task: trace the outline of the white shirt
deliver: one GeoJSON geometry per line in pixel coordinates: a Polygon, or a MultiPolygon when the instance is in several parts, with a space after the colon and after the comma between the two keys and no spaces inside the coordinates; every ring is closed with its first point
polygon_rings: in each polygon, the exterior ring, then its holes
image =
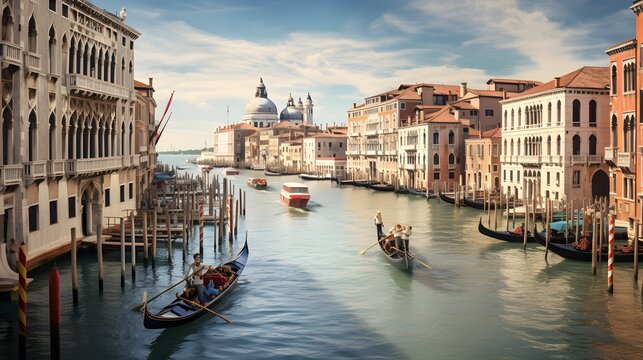
{"type": "Polygon", "coordinates": [[[409,238],[412,234],[412,230],[410,229],[406,229],[402,231],[402,238],[405,240],[409,240],[409,238]]]}
{"type": "MultiPolygon", "coordinates": [[[[205,265],[201,263],[198,267],[195,263],[191,263],[188,275],[191,275],[196,273],[199,268],[203,267],[202,271],[206,270],[205,269],[205,265]]],[[[201,285],[203,284],[203,280],[200,275],[196,275],[192,276],[192,281],[193,285],[201,285]]]]}
{"type": "Polygon", "coordinates": [[[376,225],[380,224],[381,226],[382,222],[382,218],[381,213],[377,213],[374,219],[376,225]]]}

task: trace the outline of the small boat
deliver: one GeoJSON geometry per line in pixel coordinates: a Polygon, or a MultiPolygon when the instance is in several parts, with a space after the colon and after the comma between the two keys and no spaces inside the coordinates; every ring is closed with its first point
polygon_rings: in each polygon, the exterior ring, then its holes
{"type": "Polygon", "coordinates": [[[442,200],[448,203],[455,204],[455,198],[453,197],[447,196],[446,193],[440,192],[439,195],[441,200],[442,200]]]}
{"type": "MultiPolygon", "coordinates": [[[[535,240],[542,245],[547,246],[549,250],[558,255],[564,258],[569,259],[583,261],[592,261],[592,254],[590,250],[583,251],[576,248],[571,244],[561,244],[550,241],[548,247],[546,244],[546,238],[544,232],[541,233],[535,232],[535,240]]],[[[625,247],[621,246],[622,247],[615,247],[614,252],[614,262],[633,262],[634,258],[633,248],[629,248],[629,251],[623,251],[625,247]]],[[[607,262],[608,258],[608,250],[604,247],[600,254],[601,261],[607,262]]],[[[643,260],[643,248],[639,247],[638,259],[639,261],[643,260]]]]}
{"type": "Polygon", "coordinates": [[[331,178],[329,177],[320,175],[306,174],[299,174],[299,178],[300,178],[303,180],[328,180],[331,178]]]}
{"type": "Polygon", "coordinates": [[[271,171],[266,169],[264,169],[264,175],[269,176],[281,176],[282,174],[278,172],[271,171]]]}
{"type": "MultiPolygon", "coordinates": [[[[172,327],[182,325],[192,321],[198,318],[207,312],[205,309],[195,306],[180,299],[176,299],[155,314],[150,313],[146,304],[144,307],[145,316],[144,317],[144,327],[150,329],[156,329],[172,327]]],[[[229,266],[232,270],[236,272],[236,277],[224,291],[204,305],[205,308],[210,308],[227,296],[235,287],[246,265],[249,254],[247,240],[243,247],[235,259],[228,262],[225,265],[229,266]]]]}
{"type": "Polygon", "coordinates": [[[266,179],[262,178],[249,178],[247,181],[247,185],[250,187],[257,189],[264,189],[267,187],[267,183],[266,179]]]}
{"type": "Polygon", "coordinates": [[[179,170],[185,170],[188,168],[186,167],[181,167],[177,166],[176,169],[179,170]]]}
{"type": "MultiPolygon", "coordinates": [[[[479,223],[478,229],[481,234],[500,240],[517,243],[523,243],[524,239],[522,234],[509,231],[496,231],[485,227],[482,223],[482,218],[481,216],[479,223]]],[[[532,235],[528,234],[527,238],[527,242],[534,242],[535,240],[532,235]]]]}
{"type": "Polygon", "coordinates": [[[408,188],[408,193],[412,195],[424,197],[426,197],[426,191],[425,191],[421,189],[408,188]]]}
{"type": "MultiPolygon", "coordinates": [[[[465,205],[469,206],[469,207],[477,209],[486,210],[485,204],[485,200],[475,200],[468,198],[464,198],[463,200],[465,205]]],[[[495,208],[496,203],[492,202],[491,202],[489,206],[490,210],[494,210],[495,208]]],[[[507,207],[506,203],[503,203],[502,208],[503,209],[500,210],[508,208],[507,207]]],[[[509,208],[513,208],[515,204],[511,203],[510,202],[509,208]]],[[[500,208],[500,204],[498,203],[499,208],[500,208]]]]}
{"type": "Polygon", "coordinates": [[[282,189],[280,193],[280,198],[283,203],[289,206],[294,207],[301,208],[305,208],[307,204],[310,199],[310,195],[308,191],[308,187],[300,183],[292,182],[288,182],[283,184],[282,189]]]}
{"type": "Polygon", "coordinates": [[[396,195],[397,194],[409,194],[410,192],[408,188],[404,187],[401,187],[395,190],[396,195]]]}
{"type": "Polygon", "coordinates": [[[235,168],[229,167],[228,168],[224,168],[223,171],[224,175],[239,175],[239,170],[235,168]]]}
{"type": "Polygon", "coordinates": [[[373,190],[387,192],[391,192],[395,190],[394,186],[390,184],[380,183],[376,183],[372,184],[369,184],[368,187],[373,190]]]}
{"type": "Polygon", "coordinates": [[[400,270],[412,270],[412,265],[413,259],[406,254],[408,253],[398,253],[396,252],[391,254],[387,253],[384,247],[385,241],[380,241],[379,246],[388,262],[393,266],[400,270]]]}

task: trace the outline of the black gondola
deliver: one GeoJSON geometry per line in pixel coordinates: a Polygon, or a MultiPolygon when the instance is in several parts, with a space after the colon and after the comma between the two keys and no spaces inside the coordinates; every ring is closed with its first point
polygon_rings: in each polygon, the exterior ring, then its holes
{"type": "MultiPolygon", "coordinates": [[[[167,328],[182,325],[198,318],[207,311],[188,303],[180,299],[176,299],[155,314],[150,313],[146,304],[144,307],[145,314],[144,321],[145,328],[152,329],[167,328]]],[[[223,299],[234,289],[245,267],[249,253],[247,241],[235,259],[228,262],[225,265],[229,266],[232,270],[236,272],[236,277],[224,291],[204,305],[205,308],[210,308],[223,299]]]]}
{"type": "Polygon", "coordinates": [[[265,169],[264,170],[264,175],[269,176],[279,176],[283,175],[283,174],[265,169]]]}
{"type": "Polygon", "coordinates": [[[385,241],[380,241],[379,246],[387,260],[391,265],[400,270],[411,270],[412,268],[413,259],[406,254],[408,253],[402,253],[396,252],[389,254],[384,250],[385,241]]]}
{"type": "Polygon", "coordinates": [[[303,180],[329,180],[332,178],[329,176],[318,175],[308,174],[300,174],[299,177],[300,178],[303,180]]]}
{"type": "MultiPolygon", "coordinates": [[[[550,241],[547,247],[552,252],[564,258],[569,259],[583,261],[592,261],[592,255],[591,251],[585,251],[579,250],[570,244],[560,244],[550,241]]],[[[634,251],[625,252],[616,248],[614,250],[614,262],[633,262],[634,258],[634,251]]],[[[544,234],[536,232],[535,235],[535,241],[546,247],[546,239],[544,234]]],[[[608,253],[607,248],[603,248],[600,254],[601,261],[608,261],[608,253]]],[[[639,261],[643,259],[643,251],[639,250],[638,257],[639,261]]]]}
{"type": "Polygon", "coordinates": [[[439,197],[440,195],[440,199],[448,203],[455,204],[455,197],[450,197],[445,194],[446,193],[440,192],[439,197]]]}
{"type": "Polygon", "coordinates": [[[396,194],[409,194],[410,192],[408,188],[405,187],[401,187],[396,190],[395,191],[396,194]]]}
{"type": "Polygon", "coordinates": [[[377,183],[373,184],[369,184],[368,187],[373,190],[385,192],[391,192],[395,190],[394,186],[389,184],[381,183],[377,183]]]}
{"type": "MultiPolygon", "coordinates": [[[[481,216],[479,223],[478,229],[480,233],[493,238],[500,240],[517,243],[523,243],[524,241],[523,234],[519,234],[509,231],[496,231],[486,228],[482,223],[482,218],[481,216]]],[[[532,235],[528,234],[527,238],[527,242],[536,242],[532,235]]]]}

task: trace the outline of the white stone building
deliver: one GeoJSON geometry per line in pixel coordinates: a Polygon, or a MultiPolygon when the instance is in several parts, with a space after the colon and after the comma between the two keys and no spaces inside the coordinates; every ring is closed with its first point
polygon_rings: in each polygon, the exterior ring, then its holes
{"type": "MultiPolygon", "coordinates": [[[[303,166],[302,171],[311,174],[315,174],[326,175],[321,173],[321,167],[317,165],[317,160],[322,158],[327,160],[337,159],[346,162],[346,154],[347,136],[342,134],[319,133],[313,136],[303,138],[302,152],[303,158],[303,166]]],[[[325,168],[328,168],[328,164],[325,164],[325,168]]]]}
{"type": "Polygon", "coordinates": [[[503,116],[501,168],[502,172],[502,190],[519,199],[549,198],[554,200],[589,199],[594,196],[607,196],[609,191],[609,183],[603,158],[603,150],[609,143],[609,73],[606,67],[584,67],[544,84],[528,90],[513,98],[501,101],[503,116]]]}

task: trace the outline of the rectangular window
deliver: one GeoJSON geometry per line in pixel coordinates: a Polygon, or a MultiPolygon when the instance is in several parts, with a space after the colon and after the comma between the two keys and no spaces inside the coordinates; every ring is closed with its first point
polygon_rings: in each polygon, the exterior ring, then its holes
{"type": "Polygon", "coordinates": [[[57,209],[57,200],[52,200],[54,201],[50,201],[49,205],[49,209],[50,223],[52,225],[57,223],[58,222],[57,209]]]}
{"type": "Polygon", "coordinates": [[[506,181],[506,170],[503,170],[503,181],[506,181]]]}
{"type": "Polygon", "coordinates": [[[475,115],[475,111],[471,110],[470,109],[469,114],[470,116],[474,116],[475,115]]]}
{"type": "Polygon", "coordinates": [[[132,199],[134,195],[134,192],[133,183],[129,183],[129,199],[132,199]]]}
{"type": "Polygon", "coordinates": [[[120,186],[120,202],[124,202],[125,200],[125,186],[126,185],[122,184],[120,186]]]}
{"type": "Polygon", "coordinates": [[[546,184],[549,185],[550,185],[550,174],[548,171],[546,174],[546,184]]]}
{"type": "Polygon", "coordinates": [[[612,174],[612,183],[611,192],[616,193],[616,184],[617,186],[616,174],[612,174]]]}
{"type": "Polygon", "coordinates": [[[122,46],[126,46],[126,38],[124,37],[122,37],[122,46]]]}
{"type": "Polygon", "coordinates": [[[74,196],[68,198],[68,216],[70,219],[76,217],[76,197],[74,196]]]}
{"type": "Polygon", "coordinates": [[[509,172],[510,176],[510,181],[513,182],[513,171],[511,171],[509,172]]]}
{"type": "Polygon", "coordinates": [[[485,112],[485,116],[493,116],[494,114],[494,113],[493,109],[486,109],[485,112]]]}
{"type": "Polygon", "coordinates": [[[406,109],[406,105],[405,102],[401,102],[400,104],[400,108],[401,110],[405,110],[406,109]]]}
{"type": "Polygon", "coordinates": [[[434,172],[434,180],[439,180],[440,178],[440,173],[438,172],[434,172]]]}
{"type": "Polygon", "coordinates": [[[67,5],[63,3],[62,6],[62,13],[63,17],[67,18],[68,16],[68,5],[67,5]]]}
{"type": "Polygon", "coordinates": [[[333,143],[329,142],[329,148],[332,148],[332,144],[333,143]]]}
{"type": "Polygon", "coordinates": [[[493,166],[493,171],[494,173],[498,172],[498,166],[499,165],[495,164],[493,166]]]}
{"type": "Polygon", "coordinates": [[[455,179],[455,172],[451,171],[449,171],[448,176],[449,179],[455,179]]]}
{"type": "Polygon", "coordinates": [[[560,173],[556,173],[556,186],[560,186],[560,173]]]}
{"type": "Polygon", "coordinates": [[[493,153],[493,157],[497,157],[498,155],[498,145],[496,144],[494,144],[492,148],[493,153]]]}
{"type": "Polygon", "coordinates": [[[134,46],[133,40],[132,42],[130,39],[130,50],[133,50],[134,46]]]}
{"type": "Polygon", "coordinates": [[[573,187],[580,187],[580,172],[579,170],[575,170],[573,173],[573,177],[572,182],[573,187]]]}
{"type": "Polygon", "coordinates": [[[108,189],[105,189],[104,193],[105,203],[105,207],[109,207],[111,204],[111,191],[108,187],[108,189]]]}
{"type": "Polygon", "coordinates": [[[49,0],[49,10],[50,10],[54,12],[56,11],[56,0],[49,0]]]}
{"type": "Polygon", "coordinates": [[[32,232],[37,231],[39,227],[38,226],[39,221],[38,220],[39,206],[37,205],[33,205],[28,208],[29,221],[29,231],[32,232]]]}
{"type": "Polygon", "coordinates": [[[517,175],[517,180],[519,183],[520,179],[520,171],[516,171],[517,175]]]}

